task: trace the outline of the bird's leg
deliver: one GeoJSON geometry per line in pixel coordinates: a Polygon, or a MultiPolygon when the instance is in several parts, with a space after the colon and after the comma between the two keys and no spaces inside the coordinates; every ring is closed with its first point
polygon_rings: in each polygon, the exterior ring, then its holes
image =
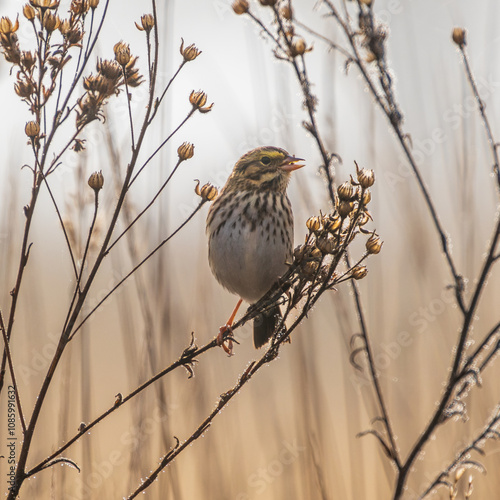
{"type": "Polygon", "coordinates": [[[232,355],[233,341],[231,337],[224,339],[225,334],[229,330],[230,334],[232,334],[232,330],[231,328],[238,310],[242,302],[242,299],[239,300],[231,315],[226,324],[220,327],[218,336],[217,337],[217,344],[223,348],[228,355],[232,355]],[[226,347],[225,342],[227,340],[228,345],[226,347]]]}

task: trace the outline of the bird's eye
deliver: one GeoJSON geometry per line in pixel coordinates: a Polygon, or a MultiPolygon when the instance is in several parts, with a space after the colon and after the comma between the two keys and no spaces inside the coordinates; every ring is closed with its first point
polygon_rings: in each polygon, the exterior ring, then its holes
{"type": "Polygon", "coordinates": [[[261,163],[265,165],[269,165],[271,161],[270,157],[268,156],[263,156],[261,159],[261,163]]]}

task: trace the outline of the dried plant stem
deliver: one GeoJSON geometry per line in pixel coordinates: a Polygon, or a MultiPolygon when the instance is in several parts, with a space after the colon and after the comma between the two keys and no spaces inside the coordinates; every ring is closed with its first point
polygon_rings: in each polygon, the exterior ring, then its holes
{"type": "Polygon", "coordinates": [[[146,206],[127,226],[111,245],[108,247],[108,253],[118,242],[132,227],[144,214],[148,210],[150,209],[162,192],[167,185],[178,168],[182,161],[180,158],[172,171],[165,181],[151,200],[146,206]]]}
{"type": "MultiPolygon", "coordinates": [[[[153,470],[150,474],[135,491],[128,496],[126,500],[131,500],[147,489],[157,478],[161,471],[179,455],[183,451],[206,431],[222,410],[229,402],[255,374],[265,365],[278,358],[279,347],[288,339],[290,335],[306,316],[308,312],[319,298],[322,293],[318,293],[312,300],[309,309],[303,309],[285,334],[275,340],[260,359],[252,362],[246,370],[240,377],[237,383],[228,391],[221,395],[214,410],[205,418],[191,435],[181,445],[177,439],[177,445],[166,454],[161,460],[157,468],[153,470]]],[[[284,319],[291,310],[289,307],[284,319]]]]}
{"type": "Polygon", "coordinates": [[[460,50],[463,58],[464,66],[467,78],[471,86],[472,92],[477,103],[478,107],[485,130],[487,138],[488,144],[490,148],[493,160],[493,173],[496,177],[497,186],[500,190],[500,165],[498,151],[499,144],[495,141],[486,111],[486,108],[484,103],[480,96],[471,68],[467,52],[464,44],[460,45],[460,50]]]}
{"type": "Polygon", "coordinates": [[[414,174],[440,240],[442,249],[454,281],[455,298],[460,309],[465,315],[465,308],[463,294],[464,289],[462,276],[458,272],[452,256],[448,238],[446,232],[442,226],[430,194],[425,184],[412,152],[408,144],[408,136],[401,130],[401,120],[402,114],[391,91],[387,91],[387,87],[384,83],[389,78],[384,64],[378,63],[382,85],[385,90],[385,100],[380,96],[363,59],[359,52],[358,46],[357,35],[348,22],[344,20],[330,0],[321,0],[328,6],[330,13],[339,24],[347,38],[353,52],[352,62],[356,64],[376,101],[380,106],[387,117],[396,134],[414,174]]]}
{"type": "MultiPolygon", "coordinates": [[[[335,183],[330,170],[331,161],[334,156],[326,151],[316,120],[315,100],[310,91],[311,83],[308,78],[304,53],[300,57],[291,57],[286,54],[292,54],[292,37],[287,34],[277,7],[273,6],[275,21],[279,29],[279,33],[284,41],[286,48],[281,44],[279,39],[275,38],[260,20],[256,16],[249,12],[250,17],[255,21],[274,42],[284,55],[282,58],[293,66],[297,78],[300,84],[310,122],[306,128],[313,136],[323,161],[322,168],[326,177],[329,196],[332,206],[336,206],[335,183]]],[[[399,468],[401,461],[397,447],[395,434],[392,428],[376,370],[363,312],[360,295],[356,283],[352,281],[356,307],[364,344],[364,350],[367,354],[371,380],[373,384],[379,408],[389,441],[389,445],[382,440],[386,447],[389,456],[399,468]]],[[[350,60],[353,59],[349,52],[341,48],[335,43],[328,41],[332,48],[337,49],[350,60]]],[[[345,256],[348,268],[350,268],[347,250],[345,256]]],[[[306,307],[308,307],[311,294],[309,295],[306,307]]]]}
{"type": "Polygon", "coordinates": [[[97,304],[81,321],[72,331],[71,335],[69,336],[68,340],[72,340],[83,325],[103,303],[106,300],[133,274],[170,240],[191,220],[202,207],[206,200],[202,200],[199,204],[183,223],[171,234],[160,243],[141,261],[126,275],[102,298],[97,304]]]}
{"type": "MultiPolygon", "coordinates": [[[[128,186],[130,187],[136,180],[140,174],[149,163],[167,143],[180,129],[192,116],[195,112],[197,108],[193,107],[186,116],[181,122],[169,135],[155,150],[147,159],[132,178],[128,186]]],[[[110,246],[112,246],[117,242],[115,242],[110,246]]]]}
{"type": "Polygon", "coordinates": [[[61,226],[69,253],[76,279],[78,278],[78,272],[76,262],[74,256],[73,250],[67,233],[66,228],[56,201],[51,188],[45,176],[41,170],[39,173],[42,177],[50,197],[55,209],[59,222],[61,226]]]}
{"type": "Polygon", "coordinates": [[[484,441],[493,437],[496,439],[500,438],[500,434],[496,429],[500,422],[500,407],[497,407],[493,415],[487,423],[485,427],[480,434],[471,441],[455,458],[432,482],[419,498],[421,500],[428,496],[432,492],[441,485],[449,487],[450,483],[446,479],[449,474],[461,466],[473,466],[482,470],[482,466],[477,462],[470,459],[470,453],[475,451],[480,454],[484,453],[482,450],[482,445],[484,441]]]}
{"type": "MultiPolygon", "coordinates": [[[[383,394],[380,384],[373,353],[364,315],[359,289],[355,280],[351,280],[351,286],[354,294],[354,298],[358,314],[358,318],[361,330],[361,335],[364,344],[363,349],[368,359],[368,367],[370,372],[370,376],[376,395],[377,402],[381,416],[381,420],[384,426],[389,443],[388,443],[374,430],[368,431],[374,433],[383,445],[387,455],[394,463],[399,470],[401,467],[401,460],[396,442],[396,437],[391,422],[383,394]]],[[[350,268],[349,257],[346,253],[345,259],[347,267],[350,268]]]]}
{"type": "Polygon", "coordinates": [[[43,469],[57,457],[77,441],[91,429],[111,414],[120,408],[126,403],[143,391],[155,382],[174,370],[181,367],[194,363],[201,355],[218,346],[216,338],[210,342],[199,348],[194,345],[194,338],[191,344],[182,354],[179,359],[152,377],[135,389],[129,394],[122,399],[120,403],[115,405],[104,412],[88,424],[73,437],[49,456],[26,473],[26,477],[30,477],[43,469]]]}
{"type": "Polygon", "coordinates": [[[0,330],[1,330],[4,343],[4,347],[6,355],[13,387],[14,387],[15,396],[20,420],[23,431],[23,433],[26,432],[26,425],[24,415],[22,408],[18,387],[15,375],[14,366],[6,333],[2,312],[0,310],[0,330]]]}

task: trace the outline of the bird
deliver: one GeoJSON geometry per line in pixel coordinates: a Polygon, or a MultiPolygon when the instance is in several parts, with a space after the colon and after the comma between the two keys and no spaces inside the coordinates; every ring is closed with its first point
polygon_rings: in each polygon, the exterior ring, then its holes
{"type": "MultiPolygon", "coordinates": [[[[222,340],[222,333],[231,326],[242,300],[253,304],[263,297],[281,276],[285,273],[292,258],[293,246],[293,214],[291,204],[286,192],[292,172],[304,166],[302,158],[297,158],[279,147],[263,146],[247,152],[237,161],[223,188],[213,202],[207,215],[206,228],[208,239],[208,258],[211,270],[217,281],[231,293],[238,295],[240,299],[226,325],[222,327],[218,339],[222,340]]],[[[255,348],[260,348],[270,339],[281,317],[279,306],[275,304],[254,319],[253,336],[255,348]]]]}

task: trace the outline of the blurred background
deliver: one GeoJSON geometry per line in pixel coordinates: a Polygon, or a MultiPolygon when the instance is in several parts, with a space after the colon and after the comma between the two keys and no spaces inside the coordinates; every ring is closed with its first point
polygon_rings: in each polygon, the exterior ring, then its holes
{"type": "MultiPolygon", "coordinates": [[[[206,433],[179,457],[146,492],[147,499],[356,499],[391,498],[395,473],[373,436],[355,437],[371,427],[377,411],[369,378],[351,366],[349,340],[359,329],[351,290],[347,283],[324,296],[281,352],[280,358],[262,370],[226,408],[206,433]]],[[[272,48],[248,17],[235,15],[228,0],[159,2],[160,58],[159,89],[165,86],[179,65],[181,38],[204,51],[176,79],[143,150],[143,162],[189,112],[190,90],[204,89],[215,108],[208,114],[196,114],[151,162],[131,191],[128,206],[132,214],[141,211],[175,165],[178,147],[184,140],[195,143],[195,157],[182,165],[156,204],[107,260],[90,294],[89,310],[140,260],[183,221],[198,203],[194,179],[222,186],[238,157],[258,145],[276,145],[306,159],[307,167],[294,174],[288,191],[295,212],[295,241],[300,244],[306,234],[305,219],[330,209],[318,151],[300,123],[306,118],[299,86],[288,65],[272,56],[272,48]]],[[[443,388],[460,322],[438,238],[401,148],[354,67],[346,75],[344,58],[297,28],[314,50],[307,54],[309,77],[318,100],[318,123],[328,149],[343,160],[335,163],[335,178],[340,184],[355,172],[354,161],[376,172],[371,208],[373,225],[384,241],[383,252],[368,261],[369,275],[359,284],[380,380],[403,458],[428,421],[443,388]]],[[[451,31],[454,26],[466,27],[471,66],[497,138],[500,103],[500,6],[493,0],[476,3],[460,0],[376,0],[374,10],[389,30],[388,51],[397,95],[420,167],[450,239],[456,264],[471,288],[477,278],[499,208],[487,142],[451,31]]],[[[207,207],[102,306],[67,349],[45,404],[28,464],[35,465],[75,434],[81,422],[89,422],[113,405],[117,392],[125,395],[180,356],[194,332],[198,346],[212,340],[237,301],[217,284],[209,271],[204,226],[207,207]]],[[[255,357],[249,324],[238,332],[234,357],[229,357],[219,348],[201,357],[190,380],[184,370],[174,371],[111,416],[63,454],[80,465],[82,473],[63,465],[42,472],[23,486],[24,498],[85,499],[123,498],[136,488],[174,443],[189,436],[255,357]]],[[[31,235],[33,243],[11,344],[26,414],[30,412],[57,343],[73,287],[71,264],[57,218],[47,193],[43,189],[31,235]]],[[[108,106],[106,123],[94,123],[87,129],[85,153],[68,152],[52,181],[52,188],[76,242],[84,240],[92,215],[93,194],[86,181],[91,172],[102,169],[106,181],[91,256],[96,252],[116,199],[115,180],[125,172],[130,150],[127,110],[123,94],[108,106]]],[[[31,119],[26,106],[15,96],[9,64],[0,61],[1,142],[0,185],[0,307],[6,316],[17,269],[24,218],[22,207],[29,201],[31,174],[20,167],[33,161],[24,133],[25,122],[31,119]]],[[[467,398],[467,417],[441,427],[416,463],[408,485],[407,498],[415,498],[480,430],[500,400],[500,367],[493,363],[467,398]]],[[[145,37],[133,24],[152,9],[146,2],[112,0],[96,54],[112,59],[114,43],[124,39],[139,58],[139,67],[146,73],[145,37]]],[[[496,498],[500,492],[498,443],[488,442],[480,459],[490,474],[473,469],[474,499],[496,498]]],[[[295,18],[341,44],[346,42],[320,3],[294,0],[295,18]]],[[[472,340],[481,339],[498,320],[499,269],[491,275],[475,321],[472,340]]],[[[139,124],[147,99],[147,84],[131,91],[134,117],[139,124]]],[[[0,454],[6,454],[6,400],[0,401],[0,454]]],[[[21,12],[18,36],[22,49],[33,42],[33,36],[21,12]]],[[[1,14],[14,19],[22,7],[21,1],[1,1],[1,14]]],[[[0,460],[1,492],[7,490],[5,461],[0,460]]],[[[267,23],[271,16],[255,1],[251,5],[267,23]]],[[[450,498],[444,488],[435,497],[450,498]]]]}

